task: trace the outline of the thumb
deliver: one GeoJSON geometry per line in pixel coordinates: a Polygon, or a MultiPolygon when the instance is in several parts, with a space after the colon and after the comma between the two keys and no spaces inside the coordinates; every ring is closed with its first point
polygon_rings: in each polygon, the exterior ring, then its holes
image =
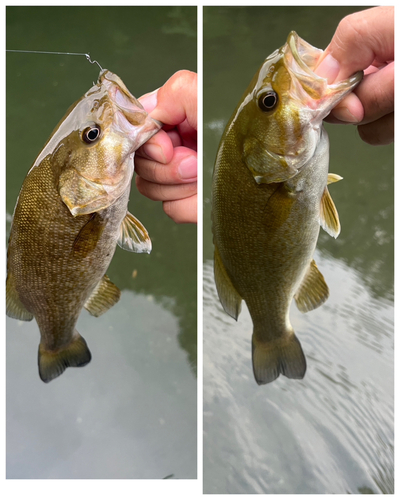
{"type": "Polygon", "coordinates": [[[149,115],[167,125],[177,126],[186,120],[192,128],[197,130],[197,74],[187,70],[181,70],[176,73],[161,87],[156,91],[140,98],[141,103],[149,110],[153,108],[149,115]],[[147,100],[152,101],[147,104],[147,100]]]}

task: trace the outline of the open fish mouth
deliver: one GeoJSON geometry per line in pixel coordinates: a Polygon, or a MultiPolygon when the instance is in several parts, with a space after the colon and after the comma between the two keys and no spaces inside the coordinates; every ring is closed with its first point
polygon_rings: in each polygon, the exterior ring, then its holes
{"type": "Polygon", "coordinates": [[[110,99],[114,108],[115,117],[115,126],[121,133],[126,135],[135,141],[139,136],[143,138],[142,143],[153,135],[162,127],[162,123],[150,118],[140,102],[133,96],[120,78],[109,70],[104,70],[99,74],[98,84],[106,87],[110,99]]]}
{"type": "Polygon", "coordinates": [[[318,119],[323,119],[337,103],[349,93],[359,84],[363,77],[363,72],[359,71],[347,79],[329,85],[327,79],[316,74],[315,70],[322,54],[323,50],[314,47],[297,35],[293,30],[288,36],[287,41],[284,47],[284,54],[285,64],[292,77],[294,97],[303,101],[307,107],[318,111],[318,119]]]}

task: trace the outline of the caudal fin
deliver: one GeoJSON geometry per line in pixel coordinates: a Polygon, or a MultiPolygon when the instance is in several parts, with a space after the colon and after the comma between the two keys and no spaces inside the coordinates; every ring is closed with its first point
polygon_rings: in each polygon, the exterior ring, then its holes
{"type": "Polygon", "coordinates": [[[306,370],[306,360],[300,343],[294,333],[288,337],[265,343],[258,342],[253,333],[252,344],[252,356],[254,377],[259,385],[269,383],[276,379],[281,373],[289,378],[300,379],[304,377],[306,370]]]}
{"type": "Polygon", "coordinates": [[[49,382],[63,373],[67,367],[82,367],[89,363],[91,359],[91,354],[84,338],[75,331],[75,337],[66,347],[56,351],[45,350],[41,343],[39,347],[38,357],[39,375],[43,382],[49,382]]]}

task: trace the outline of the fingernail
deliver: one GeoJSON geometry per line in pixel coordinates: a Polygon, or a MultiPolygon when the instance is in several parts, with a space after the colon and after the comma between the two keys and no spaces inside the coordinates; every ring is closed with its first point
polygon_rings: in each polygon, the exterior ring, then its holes
{"type": "Polygon", "coordinates": [[[192,155],[190,155],[182,160],[178,168],[178,172],[180,177],[185,180],[193,179],[193,180],[197,178],[197,157],[192,155]]]}
{"type": "Polygon", "coordinates": [[[336,118],[342,121],[350,123],[358,123],[359,121],[348,109],[347,107],[341,106],[343,107],[339,106],[335,108],[334,108],[331,113],[336,118]]]}
{"type": "Polygon", "coordinates": [[[157,105],[158,88],[152,92],[147,94],[146,94],[139,98],[140,103],[141,103],[147,112],[149,113],[154,110],[157,105]]]}
{"type": "Polygon", "coordinates": [[[316,74],[321,77],[327,79],[328,83],[329,84],[333,83],[338,75],[340,70],[340,63],[329,54],[327,54],[322,61],[315,70],[316,74]]]}
{"type": "Polygon", "coordinates": [[[149,158],[158,162],[162,163],[166,163],[166,159],[163,152],[162,148],[159,145],[150,143],[146,143],[146,144],[142,146],[142,152],[149,158]]]}

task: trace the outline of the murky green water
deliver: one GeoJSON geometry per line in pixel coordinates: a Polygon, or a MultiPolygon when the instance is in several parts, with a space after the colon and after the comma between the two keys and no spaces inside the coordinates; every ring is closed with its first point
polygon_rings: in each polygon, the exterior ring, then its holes
{"type": "MultiPolygon", "coordinates": [[[[83,369],[69,369],[59,378],[47,385],[40,381],[37,371],[37,351],[39,332],[35,321],[25,323],[7,318],[7,478],[163,478],[172,474],[174,478],[196,478],[196,300],[196,229],[194,225],[178,226],[163,213],[161,205],[141,197],[133,184],[129,209],[147,228],[154,244],[151,255],[132,254],[118,249],[107,274],[123,292],[121,301],[105,315],[97,319],[82,311],[77,327],[87,341],[92,353],[92,362],[83,369]]],[[[183,69],[196,70],[196,7],[41,8],[7,7],[7,49],[79,52],[88,52],[104,67],[118,74],[136,97],[160,87],[176,70],[183,69]]],[[[98,75],[98,68],[89,64],[84,57],[17,54],[8,53],[7,61],[7,230],[23,179],[48,137],[69,106],[91,87],[98,75]]]]}
{"type": "Polygon", "coordinates": [[[304,380],[298,381],[281,377],[271,385],[258,387],[253,378],[251,363],[251,319],[245,307],[237,323],[224,313],[218,300],[212,274],[212,243],[210,213],[211,176],[218,144],[224,128],[244,90],[266,56],[284,43],[289,32],[294,30],[312,45],[322,48],[327,46],[340,19],[355,9],[340,7],[206,8],[204,12],[204,356],[204,492],[209,493],[390,493],[394,491],[393,422],[393,279],[394,263],[393,240],[393,147],[376,148],[363,144],[353,126],[327,126],[331,144],[331,170],[345,178],[330,190],[340,216],[342,232],[336,241],[321,230],[316,261],[330,288],[331,296],[325,305],[303,316],[294,306],[289,315],[307,356],[308,368],[304,380]]]}

